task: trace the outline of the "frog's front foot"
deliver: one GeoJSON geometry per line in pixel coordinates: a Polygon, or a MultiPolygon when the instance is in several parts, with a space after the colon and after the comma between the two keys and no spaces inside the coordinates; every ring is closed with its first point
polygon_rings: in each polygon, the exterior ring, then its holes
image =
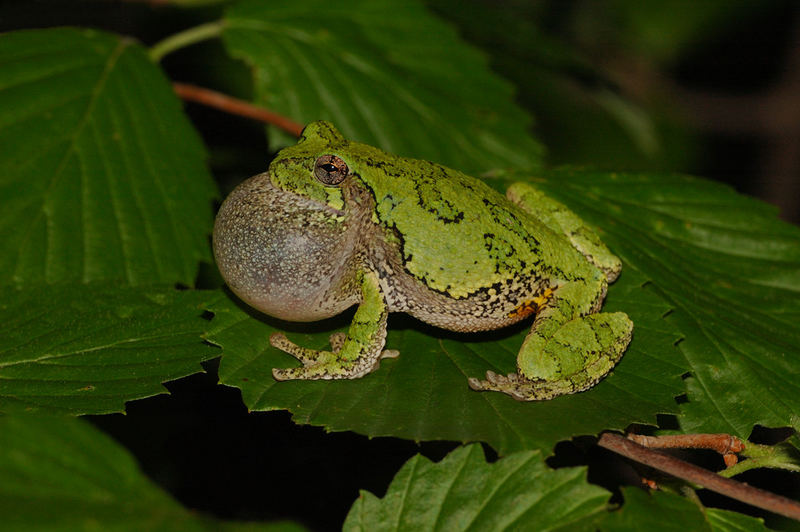
{"type": "Polygon", "coordinates": [[[567,381],[550,382],[538,379],[534,380],[525,377],[517,373],[511,373],[505,376],[499,375],[492,371],[486,371],[486,381],[471,377],[468,381],[470,388],[477,391],[496,391],[505,393],[519,401],[527,401],[548,400],[561,395],[574,393],[578,391],[573,384],[567,381]]]}
{"type": "Polygon", "coordinates": [[[345,341],[346,335],[342,333],[336,333],[330,336],[331,351],[309,349],[300,346],[291,341],[283,333],[275,333],[270,336],[270,344],[274,347],[293,356],[302,363],[303,367],[282,369],[274,368],[272,372],[275,379],[279,381],[297,379],[326,379],[347,378],[348,364],[337,357],[345,341]]]}
{"type": "Polygon", "coordinates": [[[305,380],[353,379],[358,378],[377,369],[382,358],[394,358],[400,354],[395,350],[383,350],[377,358],[367,357],[359,357],[353,358],[341,353],[347,340],[347,334],[338,332],[331,335],[329,339],[331,351],[308,349],[291,342],[283,333],[275,333],[270,336],[270,344],[274,347],[293,356],[302,363],[303,367],[280,369],[275,367],[272,371],[274,378],[279,381],[300,379],[305,380]]]}
{"type": "MultiPolygon", "coordinates": [[[[311,349],[302,347],[289,340],[283,333],[273,333],[270,337],[269,341],[272,346],[295,357],[306,366],[313,365],[325,351],[311,349]]],[[[338,340],[338,333],[331,336],[330,341],[333,353],[335,353],[341,348],[341,344],[338,340]]]]}

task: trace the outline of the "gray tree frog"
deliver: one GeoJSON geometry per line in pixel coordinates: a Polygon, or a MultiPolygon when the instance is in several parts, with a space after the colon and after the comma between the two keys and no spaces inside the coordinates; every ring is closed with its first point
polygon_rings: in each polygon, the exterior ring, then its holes
{"type": "Polygon", "coordinates": [[[631,339],[633,324],[625,313],[599,313],[608,286],[620,273],[621,263],[574,213],[524,182],[510,186],[505,197],[478,179],[434,163],[397,156],[344,138],[329,122],[319,121],[307,125],[298,143],[279,152],[267,171],[240,184],[223,203],[216,218],[213,239],[216,262],[230,289],[249,305],[271,316],[290,321],[311,321],[327,318],[359,305],[347,333],[332,334],[330,351],[301,348],[279,333],[271,335],[270,344],[300,360],[302,367],[272,370],[275,379],[355,379],[376,370],[382,358],[399,354],[384,350],[388,312],[404,312],[440,328],[464,332],[498,329],[535,314],[534,322],[517,356],[517,372],[504,376],[487,371],[485,380],[469,378],[472,389],[501,391],[519,400],[542,400],[586,390],[603,378],[621,358],[631,339]]]}

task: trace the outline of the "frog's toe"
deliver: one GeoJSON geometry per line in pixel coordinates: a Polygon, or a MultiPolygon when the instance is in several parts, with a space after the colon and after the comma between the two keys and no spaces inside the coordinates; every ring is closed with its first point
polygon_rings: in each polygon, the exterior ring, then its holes
{"type": "Polygon", "coordinates": [[[486,372],[486,380],[482,380],[472,377],[468,379],[468,384],[473,390],[480,391],[504,391],[504,388],[507,387],[516,374],[510,374],[507,376],[500,375],[490,370],[486,372]]]}
{"type": "Polygon", "coordinates": [[[273,376],[277,381],[296,380],[323,380],[339,378],[337,374],[331,371],[326,365],[319,364],[295,368],[288,368],[284,369],[274,368],[272,371],[273,376]]]}
{"type": "Polygon", "coordinates": [[[272,373],[275,380],[279,381],[283,381],[297,379],[296,372],[292,371],[294,369],[299,369],[297,368],[293,368],[283,369],[273,368],[272,373]]]}
{"type": "Polygon", "coordinates": [[[291,355],[301,362],[306,366],[313,364],[319,360],[322,351],[306,348],[299,346],[290,340],[282,333],[273,333],[270,337],[269,341],[272,346],[286,353],[291,355]]]}
{"type": "Polygon", "coordinates": [[[480,380],[474,377],[469,377],[468,380],[468,384],[470,388],[476,391],[483,391],[484,389],[484,381],[480,381],[480,380]]]}
{"type": "Polygon", "coordinates": [[[281,346],[285,343],[291,343],[286,336],[282,333],[272,333],[269,338],[269,341],[272,346],[281,349],[281,346]]]}
{"type": "Polygon", "coordinates": [[[561,389],[558,385],[554,386],[541,380],[531,380],[517,373],[511,373],[507,375],[499,375],[492,371],[487,371],[485,381],[470,377],[468,381],[470,388],[477,391],[495,391],[504,393],[519,401],[528,401],[547,400],[565,393],[571,393],[561,389]]]}
{"type": "Polygon", "coordinates": [[[301,348],[291,341],[282,333],[274,333],[270,335],[269,340],[270,345],[280,350],[293,355],[297,356],[294,352],[301,348]]]}
{"type": "Polygon", "coordinates": [[[495,389],[495,382],[497,378],[497,374],[491,371],[486,371],[486,380],[481,380],[477,378],[473,377],[468,378],[468,383],[471,389],[478,391],[486,391],[495,389]]]}
{"type": "Polygon", "coordinates": [[[380,359],[388,359],[395,358],[399,357],[400,353],[400,351],[395,349],[386,349],[388,350],[383,350],[380,356],[380,359]]]}
{"type": "Polygon", "coordinates": [[[482,383],[481,381],[474,377],[469,377],[468,380],[468,384],[470,388],[476,391],[481,391],[483,390],[482,383]]]}

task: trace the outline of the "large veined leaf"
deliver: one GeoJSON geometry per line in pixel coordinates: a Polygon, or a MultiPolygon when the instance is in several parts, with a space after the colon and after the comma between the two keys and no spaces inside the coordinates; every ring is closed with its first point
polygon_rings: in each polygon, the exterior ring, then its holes
{"type": "Polygon", "coordinates": [[[438,463],[433,463],[418,455],[409,460],[396,475],[382,500],[363,490],[351,509],[344,525],[345,531],[437,530],[539,530],[593,530],[592,521],[603,515],[610,494],[602,488],[586,483],[584,468],[551,470],[545,463],[541,452],[514,453],[492,464],[486,463],[480,445],[471,445],[457,449],[438,463]]]}
{"type": "Polygon", "coordinates": [[[70,417],[28,416],[0,416],[0,512],[3,531],[59,530],[176,531],[208,531],[212,530],[294,532],[304,530],[299,525],[220,522],[185,509],[143,475],[129,453],[87,422],[70,417]]]}
{"type": "Polygon", "coordinates": [[[193,285],[199,261],[210,259],[207,239],[212,223],[211,201],[216,190],[204,165],[204,152],[197,135],[182,113],[179,103],[165,77],[133,40],[89,30],[56,29],[14,32],[0,36],[0,99],[3,103],[0,124],[0,284],[118,279],[134,285],[168,281],[193,285]]]}
{"type": "MultiPolygon", "coordinates": [[[[415,439],[482,440],[504,453],[524,448],[547,448],[560,439],[626,425],[672,409],[670,395],[684,392],[670,377],[691,370],[689,403],[684,406],[683,426],[686,430],[732,432],[746,438],[754,424],[788,425],[800,399],[797,318],[798,230],[776,220],[770,208],[705,180],[573,172],[557,172],[538,183],[603,230],[603,238],[626,261],[621,279],[610,289],[606,309],[628,311],[635,324],[634,341],[613,375],[588,392],[543,403],[521,404],[493,393],[476,394],[465,387],[464,379],[488,369],[510,371],[525,329],[519,328],[510,336],[473,339],[452,336],[412,324],[399,332],[390,328],[387,346],[401,350],[401,358],[383,362],[380,370],[355,382],[274,382],[270,368],[290,366],[294,360],[268,347],[268,334],[287,325],[252,317],[238,307],[224,301],[211,306],[218,314],[210,339],[225,348],[219,374],[223,383],[241,387],[246,404],[255,410],[290,409],[298,422],[321,424],[332,430],[353,430],[370,435],[391,435],[415,439]],[[680,350],[671,348],[677,326],[684,335],[680,350]]],[[[294,335],[299,344],[323,348],[329,330],[315,335],[294,335]]]]}
{"type": "Polygon", "coordinates": [[[511,86],[489,71],[485,57],[459,39],[452,28],[426,11],[418,0],[399,0],[376,2],[371,0],[311,1],[300,3],[285,0],[268,2],[238,1],[226,11],[223,38],[229,51],[252,66],[257,102],[304,123],[319,119],[332,120],[347,137],[379,146],[395,153],[430,159],[476,173],[490,168],[511,166],[526,168],[538,165],[541,150],[526,132],[530,118],[512,102],[511,86]]]}
{"type": "MultiPolygon", "coordinates": [[[[456,335],[426,326],[409,319],[402,328],[393,327],[401,318],[390,317],[387,347],[400,350],[400,358],[383,361],[379,370],[355,381],[274,381],[270,370],[275,367],[287,367],[298,364],[293,358],[269,346],[269,334],[282,329],[296,330],[288,335],[303,346],[323,349],[332,330],[331,324],[286,324],[255,314],[223,295],[209,307],[215,314],[207,339],[224,347],[219,370],[220,382],[241,388],[244,401],[251,410],[289,409],[297,422],[323,425],[329,430],[351,430],[371,436],[394,436],[417,440],[486,441],[502,454],[523,449],[551,449],[555,443],[578,434],[593,434],[608,428],[623,429],[632,422],[654,423],[656,414],[677,411],[673,397],[684,392],[678,376],[686,370],[672,361],[681,359],[673,344],[678,336],[661,317],[669,309],[654,295],[635,271],[625,272],[610,291],[605,309],[627,311],[637,325],[633,342],[612,375],[588,392],[536,403],[523,403],[496,392],[475,392],[467,387],[467,376],[482,377],[488,368],[498,372],[514,371],[517,352],[530,323],[492,334],[456,335]]],[[[346,317],[336,325],[347,325],[346,317]]]]}
{"type": "Polygon", "coordinates": [[[603,238],[630,266],[652,281],[653,288],[675,309],[666,320],[680,330],[685,339],[678,345],[691,370],[687,381],[689,401],[682,406],[681,427],[688,432],[727,432],[746,438],[756,423],[766,426],[792,426],[792,418],[800,409],[800,229],[777,220],[774,208],[711,182],[686,177],[607,174],[563,171],[549,176],[541,186],[605,230],[603,238]]]}
{"type": "Polygon", "coordinates": [[[625,488],[623,492],[625,501],[619,510],[610,514],[599,526],[601,532],[633,532],[644,530],[659,532],[685,532],[689,531],[708,532],[752,532],[768,530],[762,520],[734,512],[713,508],[702,508],[692,500],[674,494],[663,492],[648,492],[635,488],[625,488]]]}
{"type": "Polygon", "coordinates": [[[124,410],[125,401],[165,393],[163,382],[202,371],[201,362],[219,356],[219,350],[202,342],[200,336],[207,325],[201,305],[210,294],[197,291],[176,291],[169,287],[146,287],[128,288],[107,284],[59,284],[18,290],[10,287],[0,288],[0,378],[0,411],[29,410],[57,411],[75,414],[119,412],[124,410]]]}

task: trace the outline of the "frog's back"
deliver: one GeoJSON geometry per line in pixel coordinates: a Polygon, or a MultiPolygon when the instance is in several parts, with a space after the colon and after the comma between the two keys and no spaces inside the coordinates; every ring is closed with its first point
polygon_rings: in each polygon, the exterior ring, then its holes
{"type": "Polygon", "coordinates": [[[531,301],[560,278],[567,279],[584,260],[571,245],[564,245],[565,237],[555,233],[480,180],[457,171],[429,162],[384,155],[380,157],[367,157],[357,170],[374,195],[379,224],[398,237],[401,266],[412,279],[407,279],[401,288],[410,312],[429,322],[452,329],[469,330],[498,327],[520,319],[534,310],[531,301]],[[463,319],[449,316],[437,319],[414,312],[416,305],[435,314],[440,307],[443,312],[485,316],[488,321],[483,325],[475,323],[464,327],[442,322],[463,319]]]}

